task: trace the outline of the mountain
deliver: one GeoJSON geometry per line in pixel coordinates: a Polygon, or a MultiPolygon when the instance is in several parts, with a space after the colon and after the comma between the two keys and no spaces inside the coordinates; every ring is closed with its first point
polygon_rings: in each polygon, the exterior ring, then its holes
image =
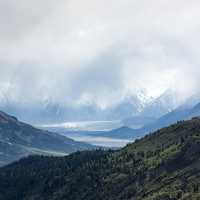
{"type": "Polygon", "coordinates": [[[164,92],[158,97],[149,101],[144,106],[140,111],[140,112],[128,118],[124,118],[122,121],[123,125],[135,129],[139,129],[150,124],[154,123],[156,120],[169,113],[181,106],[188,104],[192,105],[196,105],[193,103],[197,102],[197,98],[198,99],[200,100],[197,95],[191,97],[187,99],[187,102],[184,97],[180,100],[178,95],[176,91],[172,89],[169,89],[164,92]]]}
{"type": "Polygon", "coordinates": [[[123,119],[121,123],[125,126],[133,129],[137,129],[142,128],[142,127],[152,123],[157,120],[157,118],[148,116],[139,115],[137,116],[133,116],[129,118],[123,119]]]}
{"type": "Polygon", "coordinates": [[[144,116],[148,117],[159,118],[164,115],[172,111],[178,107],[182,104],[183,104],[184,100],[179,100],[177,96],[176,91],[172,90],[173,89],[169,89],[167,90],[157,98],[155,99],[147,105],[145,107],[140,114],[140,116],[144,116]]]}
{"type": "Polygon", "coordinates": [[[12,200],[16,199],[25,200],[100,200],[175,200],[198,200],[200,197],[200,118],[193,118],[192,120],[180,122],[171,126],[162,129],[139,140],[138,140],[122,149],[117,151],[100,151],[102,150],[80,152],[64,157],[57,158],[53,157],[33,156],[26,158],[0,169],[0,199],[5,200],[12,200]]]}
{"type": "Polygon", "coordinates": [[[28,123],[39,125],[43,124],[60,123],[66,122],[89,121],[102,121],[119,120],[131,117],[139,113],[148,103],[151,100],[141,92],[136,95],[126,96],[121,98],[117,103],[107,107],[106,108],[99,106],[94,102],[88,102],[77,104],[69,104],[71,103],[65,104],[56,102],[50,97],[45,98],[41,98],[41,101],[30,105],[26,105],[26,103],[22,103],[14,101],[9,95],[4,94],[0,92],[0,109],[8,113],[18,117],[19,119],[28,123]]]}
{"type": "MultiPolygon", "coordinates": [[[[124,126],[128,126],[132,128],[140,128],[145,125],[146,125],[177,108],[180,104],[180,102],[177,98],[175,92],[171,90],[167,90],[161,95],[155,99],[146,95],[145,91],[138,91],[138,93],[134,95],[128,95],[121,98],[117,103],[107,107],[106,108],[96,105],[95,102],[89,102],[81,103],[76,105],[66,104],[59,103],[54,101],[52,97],[41,98],[41,102],[36,102],[30,106],[24,103],[16,102],[5,93],[3,97],[0,97],[0,109],[8,113],[18,117],[19,119],[28,123],[39,125],[46,124],[51,124],[69,122],[92,121],[110,121],[121,120],[124,126]]],[[[187,102],[194,102],[196,98],[192,98],[187,102]]]]}
{"type": "Polygon", "coordinates": [[[147,97],[143,92],[139,92],[137,95],[129,96],[125,97],[117,104],[107,109],[108,111],[108,119],[113,120],[122,120],[139,114],[152,99],[147,97]]]}
{"type": "Polygon", "coordinates": [[[123,132],[121,128],[120,129],[116,129],[111,131],[103,132],[103,136],[108,137],[112,137],[124,139],[135,139],[140,138],[146,134],[150,132],[153,132],[159,129],[177,122],[183,120],[188,120],[194,117],[196,117],[200,116],[200,103],[199,103],[192,107],[186,106],[186,104],[181,105],[181,106],[174,110],[159,118],[155,120],[151,123],[147,123],[146,125],[141,128],[137,129],[133,129],[127,128],[129,130],[125,130],[123,126],[124,131],[123,132]]]}
{"type": "Polygon", "coordinates": [[[30,125],[26,124],[22,122],[18,121],[18,119],[5,113],[0,111],[0,165],[4,165],[13,161],[32,154],[49,155],[65,155],[79,150],[92,149],[92,146],[88,144],[77,142],[62,136],[58,134],[38,129],[35,128],[30,125]]]}
{"type": "Polygon", "coordinates": [[[148,125],[142,128],[141,132],[146,133],[150,131],[154,131],[159,129],[160,128],[164,127],[177,122],[178,121],[192,119],[190,118],[200,116],[200,103],[198,103],[198,104],[191,108],[186,107],[186,108],[182,106],[179,107],[173,111],[163,116],[157,120],[155,122],[148,125]]]}
{"type": "Polygon", "coordinates": [[[137,130],[136,130],[123,126],[123,127],[109,131],[96,132],[96,137],[97,135],[99,136],[112,138],[121,139],[135,139],[139,137],[140,137],[140,133],[139,129],[137,130]]]}

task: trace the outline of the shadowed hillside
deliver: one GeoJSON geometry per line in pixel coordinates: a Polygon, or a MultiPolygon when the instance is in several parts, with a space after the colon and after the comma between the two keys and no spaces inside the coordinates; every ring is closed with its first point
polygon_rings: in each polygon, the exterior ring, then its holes
{"type": "Polygon", "coordinates": [[[4,112],[0,112],[0,165],[4,165],[19,159],[26,156],[34,154],[43,155],[53,155],[62,156],[80,150],[92,149],[93,148],[91,145],[74,141],[65,137],[61,136],[58,134],[50,132],[37,129],[27,124],[23,123],[19,121],[15,117],[8,115],[4,112]]]}

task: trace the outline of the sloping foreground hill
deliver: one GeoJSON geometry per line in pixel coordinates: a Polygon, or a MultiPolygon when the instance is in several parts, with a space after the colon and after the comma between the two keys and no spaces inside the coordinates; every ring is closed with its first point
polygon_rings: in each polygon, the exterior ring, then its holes
{"type": "Polygon", "coordinates": [[[23,123],[19,121],[14,117],[6,114],[6,113],[0,111],[0,165],[8,164],[9,163],[31,154],[54,155],[65,155],[73,152],[79,150],[84,150],[93,148],[90,145],[83,143],[76,142],[72,140],[54,133],[37,129],[27,124],[23,123]]]}
{"type": "Polygon", "coordinates": [[[3,200],[95,200],[189,200],[196,200],[200,199],[200,118],[194,118],[192,120],[178,123],[169,127],[162,129],[135,142],[118,151],[91,151],[79,152],[66,157],[54,158],[56,157],[38,157],[36,156],[27,158],[0,169],[0,199],[3,200]]]}

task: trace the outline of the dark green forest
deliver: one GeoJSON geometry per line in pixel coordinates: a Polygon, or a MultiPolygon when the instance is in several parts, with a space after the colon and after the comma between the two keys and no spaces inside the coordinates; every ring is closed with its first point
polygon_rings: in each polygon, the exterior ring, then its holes
{"type": "Polygon", "coordinates": [[[91,151],[78,152],[65,157],[58,157],[30,156],[0,169],[0,200],[179,200],[200,200],[200,118],[193,118],[192,120],[179,122],[173,125],[153,133],[151,133],[120,150],[112,151],[99,150],[91,151]]]}

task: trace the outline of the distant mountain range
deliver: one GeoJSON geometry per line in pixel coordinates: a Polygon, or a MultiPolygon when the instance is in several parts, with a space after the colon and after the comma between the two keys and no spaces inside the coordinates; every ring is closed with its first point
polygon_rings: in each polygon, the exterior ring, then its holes
{"type": "Polygon", "coordinates": [[[144,116],[149,117],[158,118],[170,112],[175,109],[179,106],[184,102],[184,100],[182,101],[178,100],[178,98],[176,92],[170,89],[167,90],[157,98],[155,99],[146,106],[144,108],[140,114],[140,116],[144,116]]]}
{"type": "Polygon", "coordinates": [[[200,116],[200,103],[198,103],[198,104],[190,108],[188,107],[184,108],[186,107],[181,106],[169,113],[156,120],[155,122],[148,125],[142,128],[144,131],[145,132],[154,131],[161,128],[172,124],[177,122],[178,121],[186,120],[190,119],[194,117],[200,116]]]}
{"type": "Polygon", "coordinates": [[[34,154],[43,155],[54,155],[61,156],[80,150],[92,149],[96,147],[85,143],[76,142],[68,138],[55,133],[42,130],[32,127],[32,126],[19,121],[14,117],[0,111],[0,165],[4,165],[29,155],[36,155],[34,154]]]}
{"type": "MultiPolygon", "coordinates": [[[[132,95],[124,97],[116,104],[105,108],[101,108],[94,103],[88,103],[76,105],[72,105],[68,104],[64,105],[53,101],[50,97],[33,104],[29,105],[19,103],[21,102],[16,102],[11,99],[4,94],[4,96],[0,98],[0,109],[8,113],[18,117],[20,120],[25,121],[32,124],[44,124],[68,122],[85,121],[101,121],[122,120],[126,119],[130,121],[129,119],[139,116],[144,118],[145,120],[153,118],[153,119],[158,118],[172,110],[178,106],[174,96],[175,95],[168,91],[162,95],[155,99],[148,97],[142,92],[140,92],[136,95],[132,95]]],[[[143,126],[143,124],[138,124],[143,126]]]]}
{"type": "MultiPolygon", "coordinates": [[[[100,134],[106,137],[111,137],[125,139],[136,139],[145,135],[146,134],[150,133],[148,132],[153,132],[159,129],[177,122],[177,121],[188,120],[194,117],[196,117],[200,116],[200,103],[197,104],[193,106],[193,104],[188,105],[188,103],[182,105],[176,109],[157,119],[152,121],[151,124],[148,120],[148,123],[141,128],[137,129],[133,129],[125,127],[124,127],[110,131],[105,132],[100,134]]],[[[150,118],[150,122],[151,120],[153,118],[150,118]]]]}
{"type": "MultiPolygon", "coordinates": [[[[105,131],[88,131],[87,134],[88,135],[99,137],[104,137],[120,139],[128,139],[133,140],[139,138],[140,138],[146,134],[157,130],[166,126],[168,126],[179,121],[186,120],[190,119],[194,117],[200,116],[200,103],[199,103],[195,105],[193,104],[197,102],[197,99],[189,104],[186,102],[179,107],[157,119],[157,118],[141,116],[136,116],[131,118],[125,119],[121,122],[122,127],[116,129],[105,131]],[[133,128],[137,126],[137,123],[139,128],[133,128]]],[[[64,133],[64,132],[68,132],[72,133],[74,131],[70,130],[70,131],[66,129],[57,127],[58,128],[49,128],[47,127],[48,130],[53,130],[64,133]]],[[[75,131],[75,133],[80,132],[80,133],[84,133],[83,129],[82,131],[75,131]]]]}
{"type": "Polygon", "coordinates": [[[30,105],[22,104],[19,102],[12,101],[9,97],[0,98],[0,109],[6,112],[18,117],[20,120],[25,121],[32,124],[40,124],[53,123],[73,121],[88,121],[95,120],[93,121],[108,120],[117,120],[129,117],[136,114],[140,112],[147,103],[148,100],[143,97],[139,97],[136,95],[128,96],[119,101],[119,103],[112,106],[106,108],[102,108],[98,106],[94,103],[86,103],[75,105],[67,104],[63,104],[55,102],[49,98],[36,103],[30,105]]]}
{"type": "MultiPolygon", "coordinates": [[[[38,125],[59,123],[66,122],[82,122],[103,120],[115,120],[119,122],[117,125],[115,122],[113,128],[117,128],[116,130],[108,131],[103,130],[109,126],[104,127],[97,125],[103,129],[92,131],[92,135],[124,139],[134,139],[143,136],[143,135],[156,130],[165,126],[167,126],[180,120],[189,119],[194,116],[199,116],[199,110],[198,102],[200,102],[200,98],[198,94],[191,97],[186,100],[178,100],[174,91],[172,90],[167,90],[162,95],[155,99],[149,99],[142,93],[124,98],[116,105],[103,109],[94,104],[85,104],[77,106],[65,105],[61,105],[54,102],[50,98],[40,102],[40,104],[36,104],[31,107],[19,104],[19,105],[9,101],[8,98],[4,98],[4,103],[0,104],[0,108],[9,113],[16,116],[21,120],[38,125]]],[[[90,131],[86,127],[83,131],[90,131]]]]}
{"type": "Polygon", "coordinates": [[[128,118],[123,119],[121,122],[121,125],[122,123],[124,127],[125,126],[133,129],[137,129],[141,128],[146,125],[150,124],[157,120],[157,118],[152,116],[148,116],[138,115],[140,116],[135,116],[128,118]]]}

